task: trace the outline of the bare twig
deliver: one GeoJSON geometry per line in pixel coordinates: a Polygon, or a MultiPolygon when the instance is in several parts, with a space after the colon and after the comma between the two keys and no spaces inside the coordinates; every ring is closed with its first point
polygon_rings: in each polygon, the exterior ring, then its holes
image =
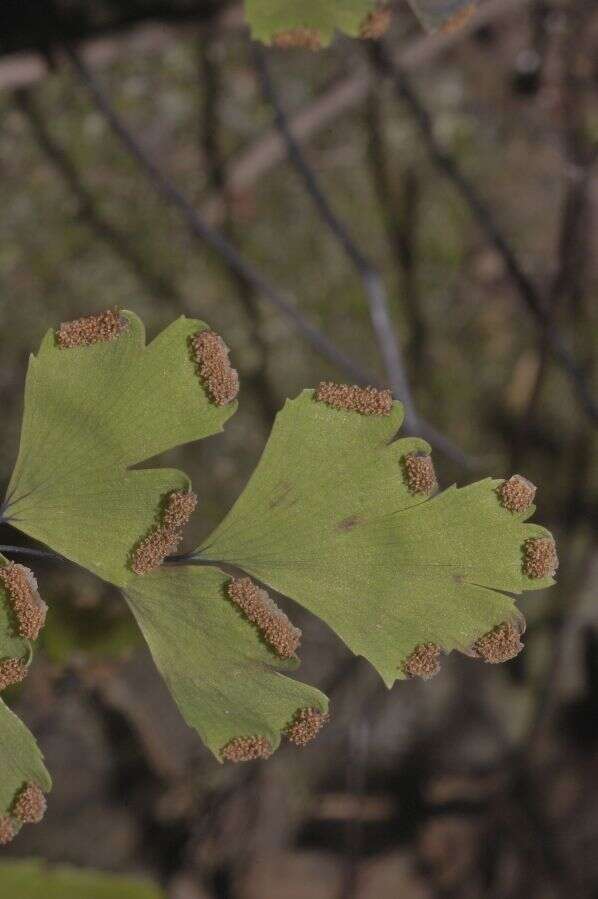
{"type": "Polygon", "coordinates": [[[402,401],[405,409],[405,429],[409,432],[417,431],[418,420],[401,351],[396,340],[385,287],[380,275],[371,262],[356,244],[343,222],[338,218],[320,185],[317,175],[307,161],[299,145],[294,138],[289,126],[288,121],[269,71],[265,53],[257,43],[254,48],[254,56],[264,95],[274,109],[275,123],[285,142],[290,160],[302,181],[321,218],[342,248],[361,280],[368,303],[372,324],[390,387],[396,397],[402,401]]]}
{"type": "Polygon", "coordinates": [[[398,280],[401,287],[402,298],[411,329],[408,357],[417,384],[423,373],[423,353],[426,329],[417,286],[416,254],[417,248],[417,211],[419,191],[419,179],[413,166],[405,166],[396,177],[392,177],[384,131],[384,122],[378,85],[374,84],[368,94],[365,107],[365,120],[368,131],[367,154],[372,182],[377,198],[388,243],[398,270],[398,280]],[[394,190],[396,183],[399,191],[394,190]]]}
{"type": "Polygon", "coordinates": [[[150,262],[129,240],[127,234],[116,227],[102,215],[91,192],[86,186],[72,161],[64,150],[53,138],[42,113],[28,90],[22,88],[14,92],[15,103],[27,120],[39,147],[77,200],[80,216],[97,235],[132,272],[142,285],[149,293],[174,304],[179,308],[184,308],[185,302],[173,283],[160,273],[152,270],[150,262]]]}
{"type": "Polygon", "coordinates": [[[524,305],[540,325],[546,329],[547,338],[552,354],[570,378],[582,407],[594,425],[598,425],[598,405],[591,392],[585,373],[563,343],[557,330],[547,323],[547,305],[533,282],[521,266],[511,246],[500,229],[490,209],[462,170],[455,157],[442,146],[436,136],[430,114],[415,93],[403,68],[393,60],[382,45],[371,42],[369,49],[370,56],[374,64],[380,71],[391,79],[397,95],[407,108],[411,115],[434,165],[456,189],[480,228],[502,259],[524,305]]]}
{"type": "Polygon", "coordinates": [[[298,143],[294,137],[270,75],[264,51],[256,45],[255,57],[264,95],[271,104],[275,114],[275,122],[285,143],[290,160],[303,180],[308,193],[324,222],[338,242],[361,279],[368,302],[372,324],[389,383],[394,395],[402,401],[405,411],[404,431],[411,434],[416,432],[460,466],[471,468],[477,466],[473,459],[467,456],[444,435],[419,416],[415,407],[402,354],[394,334],[394,326],[390,313],[386,291],[381,276],[353,239],[348,230],[335,213],[320,186],[317,176],[307,161],[298,143]]]}
{"type": "Polygon", "coordinates": [[[237,251],[221,233],[209,227],[171,180],[153,161],[116,112],[90,70],[73,47],[67,46],[65,50],[78,76],[89,92],[97,108],[124,148],[135,161],[156,192],[168,204],[178,211],[192,236],[218,254],[235,273],[249,283],[256,292],[287,318],[317,352],[360,383],[372,382],[369,375],[317,328],[309,322],[297,308],[284,297],[282,293],[263,277],[260,272],[237,251]]]}

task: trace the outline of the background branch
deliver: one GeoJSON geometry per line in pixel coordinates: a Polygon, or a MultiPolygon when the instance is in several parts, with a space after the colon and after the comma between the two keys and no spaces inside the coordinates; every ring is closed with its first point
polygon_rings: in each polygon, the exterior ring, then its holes
{"type": "Polygon", "coordinates": [[[209,227],[174,184],[152,160],[119,116],[87,66],[74,48],[67,46],[65,50],[78,76],[89,92],[94,104],[124,148],[134,160],[155,191],[169,205],[178,211],[193,238],[206,245],[220,256],[231,270],[245,281],[263,298],[276,308],[299,332],[315,350],[352,378],[361,383],[371,383],[371,378],[324,334],[307,320],[299,310],[293,305],[248,262],[240,254],[221,233],[209,227]]]}
{"type": "Polygon", "coordinates": [[[373,63],[379,71],[391,79],[396,93],[409,112],[434,165],[458,192],[477,224],[500,256],[511,278],[524,305],[544,330],[552,354],[567,374],[573,385],[577,397],[594,426],[598,426],[598,404],[592,394],[585,373],[565,346],[559,334],[552,325],[547,324],[547,303],[520,264],[511,246],[500,229],[490,208],[482,199],[474,186],[466,176],[456,158],[442,146],[436,136],[431,116],[412,87],[410,81],[402,67],[393,60],[382,44],[368,42],[368,51],[373,63]]]}

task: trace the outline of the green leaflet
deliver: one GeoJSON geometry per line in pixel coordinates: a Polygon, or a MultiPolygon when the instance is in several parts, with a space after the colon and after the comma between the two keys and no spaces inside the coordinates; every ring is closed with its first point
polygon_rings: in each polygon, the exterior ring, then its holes
{"type": "Polygon", "coordinates": [[[31,356],[27,378],[24,415],[19,455],[7,493],[4,517],[22,531],[112,583],[122,586],[132,577],[128,557],[136,542],[154,526],[161,499],[167,492],[190,487],[185,474],[170,470],[131,470],[127,468],[172,447],[216,433],[236,409],[236,403],[218,407],[211,403],[197,376],[188,345],[190,336],[208,327],[203,322],[179,318],[146,347],[143,325],[138,317],[128,311],[129,330],[114,341],[67,349],[58,348],[53,330],[45,336],[37,356],[31,356]]]}
{"type": "Polygon", "coordinates": [[[501,481],[487,479],[458,490],[455,486],[430,499],[409,492],[401,461],[407,453],[429,450],[423,441],[411,438],[392,441],[403,419],[402,406],[395,402],[390,416],[369,416],[329,407],[314,400],[312,391],[304,391],[296,400],[288,401],[279,415],[257,469],[230,513],[197,553],[203,559],[236,565],[280,592],[286,594],[328,623],[353,651],[368,658],[389,685],[404,675],[401,666],[419,643],[434,642],[446,651],[467,649],[495,626],[518,617],[512,599],[501,591],[519,592],[550,586],[552,578],[531,579],[522,572],[522,547],[527,538],[551,536],[542,528],[524,522],[534,509],[518,514],[501,507],[496,490],[501,481]]]}
{"type": "Polygon", "coordinates": [[[198,731],[202,739],[218,758],[221,749],[234,737],[264,736],[274,749],[278,747],[281,733],[301,708],[313,708],[327,712],[327,698],[317,690],[277,673],[297,667],[297,660],[282,661],[263,643],[258,632],[243,616],[225,595],[224,589],[230,578],[211,567],[175,566],[164,565],[160,570],[135,579],[126,590],[126,597],[152,652],[153,657],[188,724],[198,731]]]}
{"type": "Polygon", "coordinates": [[[67,866],[49,867],[42,860],[29,859],[6,861],[0,864],[0,895],[17,899],[165,899],[165,894],[158,888],[140,879],[86,870],[80,870],[67,866]]]}
{"type": "Polygon", "coordinates": [[[336,29],[352,36],[358,36],[362,24],[370,12],[376,8],[376,0],[300,0],[246,0],[245,6],[247,20],[254,38],[270,44],[281,33],[303,29],[317,32],[322,45],[328,45],[336,29]]]}
{"type": "MultiPolygon", "coordinates": [[[[31,733],[15,714],[0,700],[0,819],[9,814],[17,794],[25,783],[36,783],[45,793],[51,789],[51,780],[43,762],[43,758],[31,733]]],[[[11,659],[19,659],[28,664],[32,652],[30,642],[18,636],[14,613],[8,599],[8,592],[0,581],[0,661],[11,659]]],[[[0,554],[0,567],[8,564],[7,560],[0,554]]],[[[15,820],[13,829],[18,830],[18,825],[15,820]]]]}
{"type": "MultiPolygon", "coordinates": [[[[378,36],[378,28],[368,29],[371,14],[387,8],[388,4],[374,0],[245,0],[246,17],[251,29],[252,37],[268,44],[277,43],[281,46],[303,46],[312,49],[328,45],[337,30],[351,36],[378,36]]],[[[430,30],[455,27],[474,10],[477,0],[409,0],[410,5],[424,26],[430,30]]],[[[380,20],[380,33],[385,29],[380,20]]]]}
{"type": "Polygon", "coordinates": [[[42,755],[31,733],[15,714],[0,700],[0,817],[8,814],[18,793],[25,783],[34,783],[44,792],[49,792],[52,785],[50,777],[44,765],[42,755]]]}

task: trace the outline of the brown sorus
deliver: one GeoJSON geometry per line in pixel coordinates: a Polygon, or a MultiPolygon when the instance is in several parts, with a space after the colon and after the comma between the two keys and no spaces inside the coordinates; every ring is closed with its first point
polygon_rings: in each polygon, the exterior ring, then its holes
{"type": "Polygon", "coordinates": [[[554,540],[548,537],[529,538],[525,543],[523,549],[523,570],[526,575],[531,578],[537,579],[554,576],[558,567],[559,563],[554,540]]]}
{"type": "Polygon", "coordinates": [[[537,488],[532,482],[520,475],[515,474],[503,482],[498,488],[498,494],[502,505],[509,511],[516,513],[526,511],[533,503],[536,493],[537,488]]]}
{"type": "Polygon", "coordinates": [[[255,735],[247,737],[236,737],[230,740],[220,751],[221,759],[229,761],[236,762],[249,761],[261,758],[268,758],[273,752],[270,742],[264,737],[255,735]]]}
{"type": "Polygon", "coordinates": [[[418,644],[405,661],[402,667],[405,674],[411,678],[418,677],[427,681],[439,672],[440,668],[439,657],[441,651],[439,646],[434,643],[433,642],[418,644]]]}
{"type": "Polygon", "coordinates": [[[237,371],[232,367],[229,358],[229,349],[221,337],[212,330],[207,329],[197,333],[191,339],[191,346],[194,359],[197,365],[198,373],[212,402],[219,406],[227,405],[235,399],[239,390],[239,379],[237,371]]]}
{"type": "Polygon", "coordinates": [[[301,637],[301,631],[293,625],[284,612],[278,608],[266,591],[257,586],[249,577],[231,580],[227,587],[228,596],[243,612],[248,619],[257,626],[264,639],[282,658],[288,658],[294,655],[299,645],[301,637]]]}
{"type": "Polygon", "coordinates": [[[130,326],[128,320],[119,313],[118,309],[110,309],[103,312],[93,314],[70,321],[62,323],[56,333],[56,340],[59,347],[65,349],[93,345],[98,343],[114,341],[130,326]]]}
{"type": "Polygon", "coordinates": [[[314,395],[315,400],[336,409],[358,412],[363,415],[389,415],[392,410],[393,401],[391,392],[386,389],[381,390],[370,386],[366,387],[361,387],[354,385],[337,384],[332,382],[321,382],[316,389],[314,395]]]}
{"type": "Polygon", "coordinates": [[[304,708],[298,710],[293,718],[292,722],[288,725],[284,732],[287,738],[297,746],[303,746],[312,741],[317,735],[321,729],[329,720],[329,715],[314,708],[304,708]]]}
{"type": "Polygon", "coordinates": [[[408,488],[411,493],[429,496],[437,489],[438,485],[433,462],[430,455],[422,452],[413,452],[405,456],[403,460],[403,467],[408,488]]]}

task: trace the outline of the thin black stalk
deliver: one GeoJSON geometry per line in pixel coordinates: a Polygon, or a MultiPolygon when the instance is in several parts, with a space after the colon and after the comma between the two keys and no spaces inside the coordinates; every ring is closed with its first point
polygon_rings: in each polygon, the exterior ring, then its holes
{"type": "Polygon", "coordinates": [[[34,557],[45,558],[62,561],[63,557],[49,550],[44,550],[33,548],[20,546],[6,545],[0,545],[0,553],[16,554],[21,555],[28,555],[34,557]]]}

